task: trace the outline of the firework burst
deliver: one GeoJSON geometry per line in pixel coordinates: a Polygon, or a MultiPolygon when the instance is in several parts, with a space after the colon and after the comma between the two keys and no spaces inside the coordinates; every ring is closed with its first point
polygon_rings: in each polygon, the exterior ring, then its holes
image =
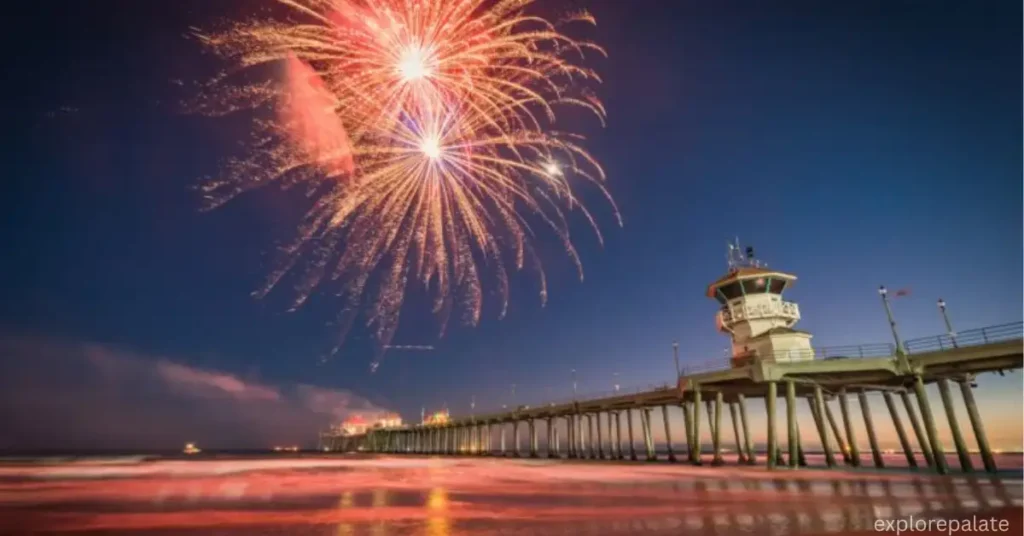
{"type": "Polygon", "coordinates": [[[575,22],[594,23],[586,12],[555,23],[524,13],[533,0],[277,0],[290,12],[287,18],[248,21],[215,33],[197,33],[203,43],[238,67],[211,82],[198,105],[206,113],[271,110],[271,114],[254,114],[254,138],[245,157],[229,161],[223,178],[203,185],[213,207],[253,188],[266,184],[305,185],[314,201],[294,241],[282,249],[281,262],[257,295],[265,295],[289,273],[298,272],[295,308],[326,282],[335,281],[346,303],[341,322],[342,338],[364,304],[381,349],[391,341],[408,287],[415,282],[430,290],[443,327],[457,305],[475,325],[482,309],[484,267],[494,275],[504,314],[508,298],[508,270],[531,264],[540,275],[542,301],[547,293],[542,267],[531,246],[532,222],[541,223],[557,234],[582,275],[582,267],[570,240],[566,210],[580,211],[601,239],[593,217],[575,198],[570,181],[581,180],[597,186],[615,207],[603,184],[605,176],[600,166],[580,144],[583,137],[553,130],[558,105],[582,107],[603,121],[605,111],[584,83],[599,80],[595,72],[575,64],[589,52],[604,53],[598,46],[565,37],[558,26],[575,22]],[[255,75],[270,66],[278,68],[265,78],[255,75]]]}

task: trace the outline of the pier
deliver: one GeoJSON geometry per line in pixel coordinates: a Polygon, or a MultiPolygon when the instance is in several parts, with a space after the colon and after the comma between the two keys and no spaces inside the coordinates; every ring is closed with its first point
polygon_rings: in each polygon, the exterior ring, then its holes
{"type": "MultiPolygon", "coordinates": [[[[890,419],[909,467],[948,474],[947,447],[939,439],[936,422],[947,420],[961,472],[998,471],[973,392],[977,375],[1021,369],[1024,364],[1024,323],[1019,321],[955,333],[950,326],[945,334],[904,341],[898,335],[885,288],[878,289],[892,328],[894,342],[817,349],[810,344],[811,334],[792,328],[801,316],[797,304],[783,301],[780,294],[796,280],[795,276],[767,268],[754,260],[751,248],[741,257],[737,246],[730,248],[730,272],[708,287],[708,294],[722,305],[717,317],[720,330],[732,337],[733,356],[679,370],[676,381],[657,387],[520,406],[494,413],[456,417],[446,422],[376,429],[356,438],[321,437],[326,450],[363,450],[382,453],[429,455],[484,455],[603,460],[657,460],[652,428],[652,412],[662,413],[669,462],[703,464],[702,429],[711,430],[711,466],[725,464],[724,451],[728,447],[738,463],[796,469],[806,464],[799,429],[810,425],[820,441],[827,467],[885,467],[876,432],[876,423],[890,419]],[[763,404],[766,414],[767,453],[761,460],[754,448],[747,412],[751,404],[763,404]],[[859,404],[870,452],[861,453],[849,405],[859,404]],[[963,430],[952,405],[956,390],[963,399],[970,427],[963,430]],[[964,433],[973,433],[983,466],[974,467],[964,433]],[[683,429],[677,437],[671,427],[670,412],[682,412],[683,429]],[[942,408],[934,407],[925,390],[929,384],[937,385],[942,408]],[[813,423],[798,423],[797,404],[807,404],[813,423]],[[871,406],[868,394],[880,395],[885,408],[871,406]],[[547,430],[543,451],[537,433],[542,427],[547,430]],[[640,422],[641,438],[634,437],[634,420],[640,422]],[[904,422],[898,408],[903,408],[908,422],[904,422]]],[[[945,320],[945,303],[939,300],[945,320]]]]}

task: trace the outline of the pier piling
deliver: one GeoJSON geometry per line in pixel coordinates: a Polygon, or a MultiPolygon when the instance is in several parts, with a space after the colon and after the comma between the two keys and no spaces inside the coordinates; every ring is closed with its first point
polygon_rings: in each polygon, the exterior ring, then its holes
{"type": "Polygon", "coordinates": [[[698,384],[694,386],[693,417],[692,449],[691,462],[695,465],[702,465],[701,454],[700,416],[700,408],[702,404],[702,397],[700,385],[698,384]]]}
{"type": "Polygon", "coordinates": [[[714,452],[712,466],[720,466],[724,464],[721,449],[721,423],[723,399],[724,395],[721,391],[717,391],[715,395],[712,432],[713,436],[713,446],[714,452]]]}
{"type": "Polygon", "coordinates": [[[937,381],[940,395],[949,424],[952,436],[959,460],[962,471],[966,473],[973,472],[973,467],[958,421],[953,404],[948,379],[942,378],[937,381]]]}
{"type": "Polygon", "coordinates": [[[855,467],[860,467],[859,447],[858,447],[851,417],[849,411],[846,389],[842,388],[837,395],[840,403],[840,410],[844,425],[847,441],[847,445],[850,455],[850,464],[855,467]]]}
{"type": "Polygon", "coordinates": [[[767,387],[766,406],[767,428],[767,465],[768,469],[774,469],[777,461],[777,447],[775,409],[777,393],[777,384],[773,381],[769,381],[767,387]]]}
{"type": "Polygon", "coordinates": [[[677,460],[674,452],[668,409],[667,405],[664,404],[661,406],[666,436],[666,441],[668,457],[669,462],[676,462],[677,460]]]}
{"type": "Polygon", "coordinates": [[[997,470],[984,427],[975,400],[971,386],[972,378],[963,378],[958,381],[960,386],[961,392],[980,452],[985,470],[990,473],[995,473],[997,470]]]}
{"type": "Polygon", "coordinates": [[[935,470],[940,474],[947,474],[948,470],[942,445],[939,441],[933,415],[930,407],[922,376],[916,375],[914,382],[914,388],[918,403],[921,413],[935,465],[935,470]]]}
{"type": "Polygon", "coordinates": [[[880,468],[884,468],[884,463],[877,439],[876,433],[873,424],[872,416],[867,395],[863,389],[858,392],[858,397],[867,433],[875,467],[880,468]]]}

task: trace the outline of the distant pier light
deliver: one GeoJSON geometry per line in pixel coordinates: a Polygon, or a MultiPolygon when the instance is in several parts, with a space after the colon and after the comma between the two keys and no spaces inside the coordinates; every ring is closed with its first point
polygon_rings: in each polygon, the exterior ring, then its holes
{"type": "Polygon", "coordinates": [[[738,240],[728,246],[728,272],[708,287],[707,295],[720,303],[720,309],[716,316],[716,326],[719,331],[729,334],[732,340],[730,360],[734,367],[745,366],[756,360],[784,362],[814,360],[814,352],[811,345],[812,334],[793,328],[800,319],[800,311],[797,303],[783,300],[783,294],[797,279],[795,275],[772,269],[755,256],[753,247],[741,248],[738,240]]]}

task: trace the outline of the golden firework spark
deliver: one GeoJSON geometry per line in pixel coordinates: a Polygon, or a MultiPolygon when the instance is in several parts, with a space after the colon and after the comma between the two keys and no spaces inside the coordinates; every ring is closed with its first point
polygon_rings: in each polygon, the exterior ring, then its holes
{"type": "MultiPolygon", "coordinates": [[[[320,284],[336,279],[347,300],[341,336],[347,331],[356,310],[368,299],[370,321],[382,346],[391,341],[410,280],[418,281],[432,291],[435,310],[446,324],[457,297],[472,324],[479,321],[482,304],[482,265],[495,273],[504,316],[508,298],[508,265],[520,270],[529,259],[540,273],[542,301],[547,293],[543,272],[528,240],[533,234],[529,221],[543,222],[559,236],[583,276],[579,260],[570,240],[564,207],[582,212],[600,238],[593,216],[576,201],[570,182],[573,177],[595,185],[609,200],[602,168],[580,145],[582,137],[552,130],[557,104],[584,107],[604,122],[603,106],[581,83],[600,80],[592,70],[574,64],[589,51],[605,53],[596,45],[567,38],[550,21],[524,13],[533,0],[276,0],[289,11],[286,19],[249,20],[218,33],[199,34],[203,43],[241,68],[217,78],[202,103],[204,111],[215,113],[271,108],[277,113],[256,119],[254,141],[245,157],[228,162],[225,178],[203,186],[214,207],[251,188],[270,183],[307,186],[315,200],[294,242],[284,249],[281,263],[258,294],[266,294],[303,262],[295,307],[299,307],[320,284]],[[270,66],[285,66],[282,84],[279,70],[267,81],[249,74],[270,66]]],[[[561,21],[594,23],[589,14],[581,13],[561,21]]]]}

